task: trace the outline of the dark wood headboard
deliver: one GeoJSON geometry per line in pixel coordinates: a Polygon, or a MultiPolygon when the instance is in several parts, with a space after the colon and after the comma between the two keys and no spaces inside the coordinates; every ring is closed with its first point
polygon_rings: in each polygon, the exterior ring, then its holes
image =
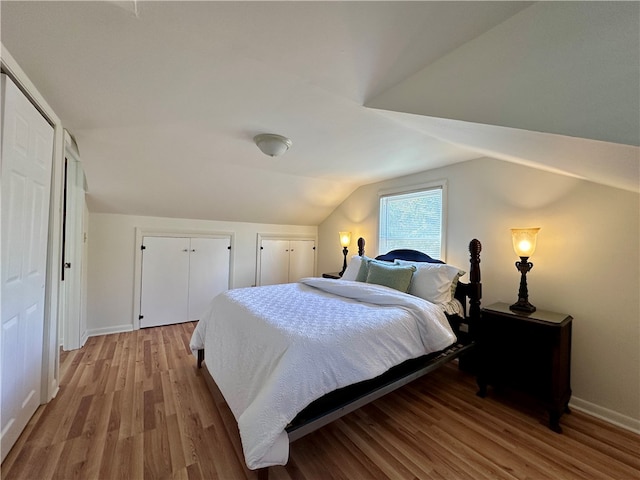
{"type": "MultiPolygon", "coordinates": [[[[474,239],[469,242],[470,265],[468,282],[458,282],[454,296],[462,305],[464,309],[464,320],[449,318],[452,325],[458,334],[467,334],[473,338],[474,334],[475,325],[480,317],[480,310],[482,291],[480,264],[480,253],[482,248],[480,240],[474,239]]],[[[375,259],[392,262],[396,259],[411,261],[445,264],[440,260],[434,259],[425,253],[409,249],[397,249],[376,257],[375,259]]],[[[359,256],[364,256],[365,250],[365,242],[364,238],[360,237],[357,242],[359,256]]]]}

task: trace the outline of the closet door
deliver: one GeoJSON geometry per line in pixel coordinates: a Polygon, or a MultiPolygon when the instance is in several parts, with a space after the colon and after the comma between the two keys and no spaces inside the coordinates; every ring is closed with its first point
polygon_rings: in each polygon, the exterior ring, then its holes
{"type": "Polygon", "coordinates": [[[63,350],[73,350],[82,347],[83,341],[86,337],[86,318],[84,318],[83,306],[86,295],[85,282],[86,267],[84,263],[86,251],[86,245],[84,239],[84,233],[86,229],[84,222],[85,196],[84,185],[84,173],[80,160],[79,162],[68,149],[65,158],[65,182],[64,223],[65,233],[64,238],[63,303],[63,316],[60,329],[63,335],[63,350]]]}
{"type": "Polygon", "coordinates": [[[1,75],[0,94],[2,111],[1,152],[1,214],[2,218],[0,275],[1,281],[1,296],[0,363],[1,391],[0,406],[1,458],[4,459],[40,403],[41,399],[45,295],[51,176],[54,130],[6,75],[1,75]]]}
{"type": "Polygon", "coordinates": [[[148,236],[143,238],[144,249],[142,259],[141,317],[140,322],[141,328],[179,323],[187,320],[187,308],[189,296],[189,262],[190,238],[148,236]]]}
{"type": "Polygon", "coordinates": [[[296,282],[303,278],[313,276],[315,267],[315,241],[311,240],[291,240],[290,242],[289,277],[289,282],[296,282]]]}
{"type": "Polygon", "coordinates": [[[202,313],[204,313],[214,297],[229,288],[230,256],[230,237],[218,238],[209,238],[200,237],[191,239],[190,245],[189,266],[190,271],[189,278],[189,297],[188,320],[199,320],[202,313]]]}
{"type": "Polygon", "coordinates": [[[289,240],[265,239],[261,240],[260,263],[260,272],[258,284],[259,286],[287,283],[289,282],[289,240]]]}

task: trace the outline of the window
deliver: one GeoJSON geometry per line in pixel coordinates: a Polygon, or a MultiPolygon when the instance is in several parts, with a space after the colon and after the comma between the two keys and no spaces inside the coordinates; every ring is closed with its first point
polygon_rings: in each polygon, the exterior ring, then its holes
{"type": "Polygon", "coordinates": [[[385,253],[391,250],[407,248],[421,251],[436,259],[443,259],[444,255],[443,245],[444,217],[444,198],[445,182],[414,188],[409,191],[380,193],[379,253],[385,253]]]}

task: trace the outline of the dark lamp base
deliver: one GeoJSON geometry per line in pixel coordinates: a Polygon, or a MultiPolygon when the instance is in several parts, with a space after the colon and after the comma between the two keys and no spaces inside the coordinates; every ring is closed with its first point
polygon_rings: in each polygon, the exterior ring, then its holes
{"type": "Polygon", "coordinates": [[[536,307],[529,303],[527,300],[519,299],[518,302],[517,302],[509,307],[511,311],[517,311],[521,312],[532,313],[536,311],[536,307]]]}
{"type": "Polygon", "coordinates": [[[531,262],[528,262],[528,257],[520,257],[521,261],[515,263],[516,268],[521,272],[520,284],[518,294],[518,301],[514,304],[510,306],[510,310],[518,312],[532,313],[536,311],[536,307],[529,303],[528,298],[528,291],[526,279],[526,274],[532,269],[533,265],[531,262]]]}
{"type": "Polygon", "coordinates": [[[343,265],[342,269],[339,273],[339,276],[342,277],[342,276],[346,270],[347,266],[347,257],[348,251],[347,247],[343,247],[343,255],[344,257],[343,261],[343,265]]]}

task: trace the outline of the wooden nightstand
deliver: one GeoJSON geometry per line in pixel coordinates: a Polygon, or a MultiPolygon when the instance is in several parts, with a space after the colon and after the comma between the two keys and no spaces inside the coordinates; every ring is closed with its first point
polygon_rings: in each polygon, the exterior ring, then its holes
{"type": "Polygon", "coordinates": [[[572,316],[565,314],[538,310],[530,314],[511,311],[507,303],[497,303],[484,308],[477,328],[478,336],[478,395],[482,397],[486,396],[488,384],[496,387],[509,386],[533,395],[542,401],[549,413],[549,425],[552,430],[561,433],[559,422],[561,414],[569,412],[568,404],[571,396],[570,377],[572,316]]]}
{"type": "Polygon", "coordinates": [[[329,273],[323,273],[322,276],[324,278],[336,279],[340,279],[341,277],[340,273],[338,272],[331,272],[329,273]]]}

